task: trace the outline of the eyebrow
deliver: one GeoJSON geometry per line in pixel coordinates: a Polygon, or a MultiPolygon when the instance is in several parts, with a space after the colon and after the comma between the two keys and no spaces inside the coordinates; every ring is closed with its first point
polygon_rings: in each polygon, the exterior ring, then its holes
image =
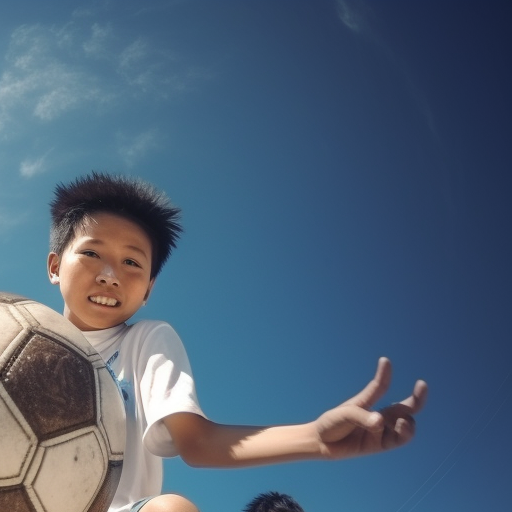
{"type": "MultiPolygon", "coordinates": [[[[131,245],[125,245],[127,246],[123,246],[123,248],[131,250],[138,253],[142,255],[147,259],[149,260],[151,258],[146,253],[144,250],[137,246],[131,245]]],[[[106,243],[102,240],[94,238],[89,238],[82,243],[84,243],[98,246],[102,246],[106,243]]]]}

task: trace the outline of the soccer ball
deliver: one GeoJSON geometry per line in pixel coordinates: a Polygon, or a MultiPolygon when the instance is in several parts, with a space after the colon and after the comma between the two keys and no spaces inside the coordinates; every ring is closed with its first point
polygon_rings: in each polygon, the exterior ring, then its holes
{"type": "Polygon", "coordinates": [[[0,291],[0,511],[11,512],[105,512],[111,503],[121,475],[125,443],[125,411],[119,388],[105,363],[79,330],[61,315],[40,303],[0,291]]]}

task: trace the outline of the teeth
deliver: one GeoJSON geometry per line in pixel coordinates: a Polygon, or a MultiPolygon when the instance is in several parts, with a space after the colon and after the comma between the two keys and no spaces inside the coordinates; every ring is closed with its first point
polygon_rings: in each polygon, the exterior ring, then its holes
{"type": "Polygon", "coordinates": [[[107,297],[97,296],[93,296],[89,299],[93,302],[103,305],[111,306],[115,306],[116,305],[118,301],[115,299],[107,297]]]}

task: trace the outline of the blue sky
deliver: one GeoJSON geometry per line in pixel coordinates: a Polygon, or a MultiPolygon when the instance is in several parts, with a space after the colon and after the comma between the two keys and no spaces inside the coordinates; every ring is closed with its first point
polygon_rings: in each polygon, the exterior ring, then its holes
{"type": "Polygon", "coordinates": [[[397,512],[506,510],[512,500],[511,479],[511,256],[511,8],[509,2],[302,0],[219,1],[191,0],[136,2],[132,0],[19,2],[2,8],[0,19],[0,186],[1,289],[29,296],[62,311],[59,293],[47,281],[45,266],[48,245],[49,205],[54,185],[94,169],[140,176],[163,188],[183,211],[184,236],[159,280],[147,307],[137,317],[166,319],[178,330],[189,352],[203,409],[217,422],[263,424],[308,421],[357,392],[371,378],[379,355],[390,356],[396,373],[386,401],[396,401],[408,395],[417,377],[430,382],[429,403],[419,416],[416,440],[400,450],[362,459],[334,462],[310,462],[241,470],[202,470],[188,468],[178,459],[166,461],[165,489],[187,494],[205,511],[239,511],[254,494],[273,489],[294,495],[308,512],[341,510],[397,512]]]}

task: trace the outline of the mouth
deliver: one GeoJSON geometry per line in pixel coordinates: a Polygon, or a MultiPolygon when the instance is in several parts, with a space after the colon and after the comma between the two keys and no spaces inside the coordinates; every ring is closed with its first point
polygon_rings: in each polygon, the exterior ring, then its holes
{"type": "Polygon", "coordinates": [[[110,307],[115,307],[119,305],[120,303],[119,301],[111,297],[99,296],[92,296],[88,298],[91,302],[102,305],[110,307]]]}

